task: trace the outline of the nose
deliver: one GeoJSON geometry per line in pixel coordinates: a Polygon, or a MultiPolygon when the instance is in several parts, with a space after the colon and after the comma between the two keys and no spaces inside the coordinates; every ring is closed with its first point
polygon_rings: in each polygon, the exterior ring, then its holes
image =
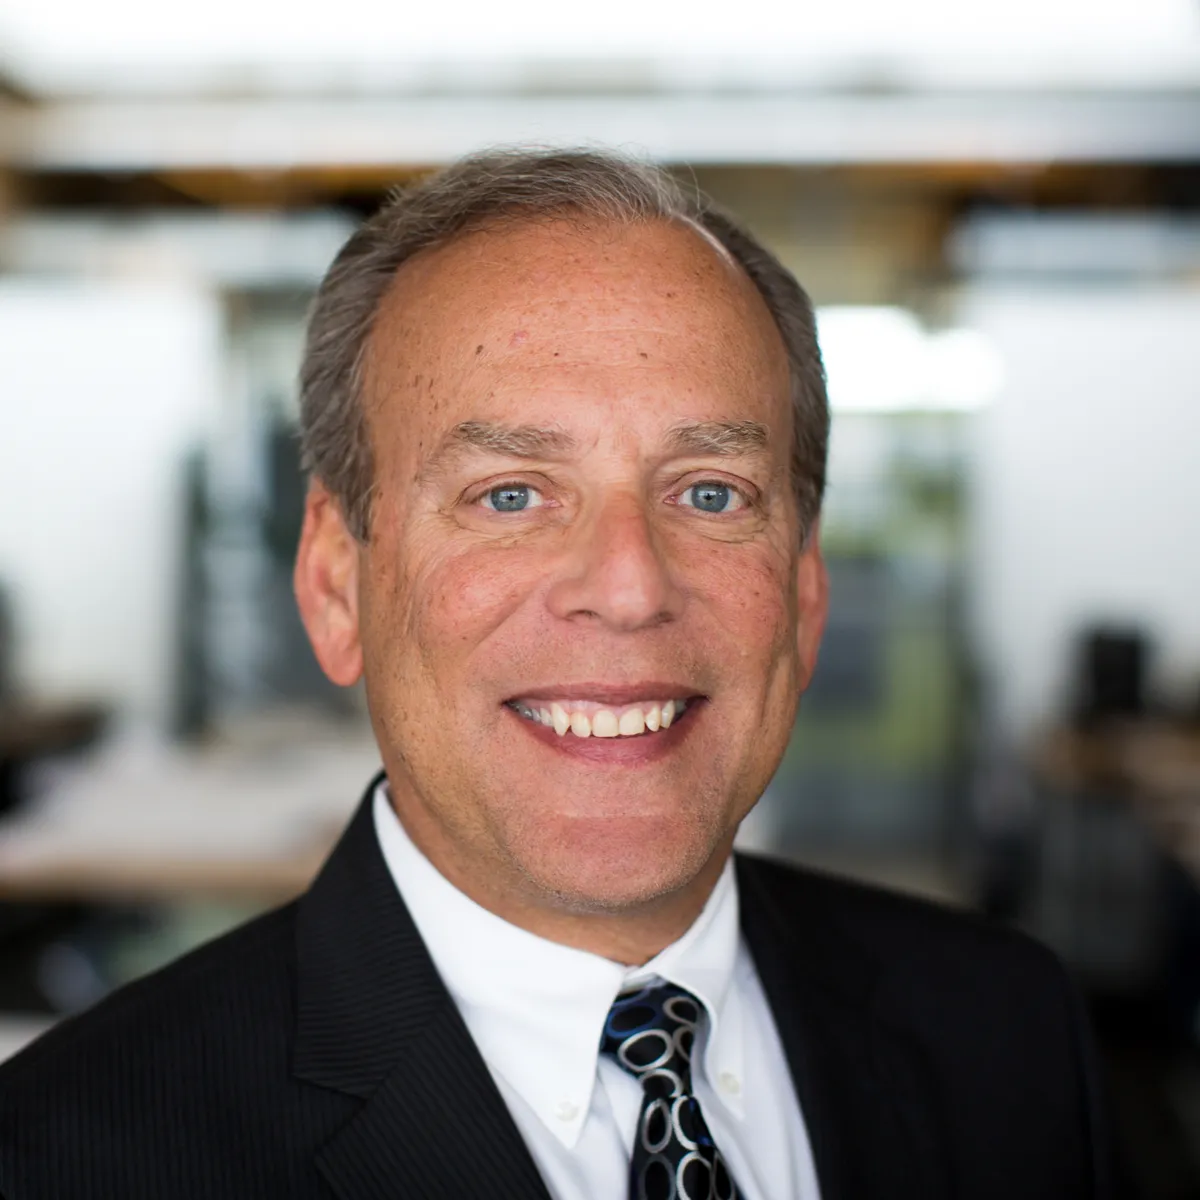
{"type": "Polygon", "coordinates": [[[668,622],[679,615],[683,595],[642,502],[634,496],[613,497],[576,529],[571,552],[546,601],[554,616],[565,619],[592,618],[618,631],[630,632],[668,622]]]}

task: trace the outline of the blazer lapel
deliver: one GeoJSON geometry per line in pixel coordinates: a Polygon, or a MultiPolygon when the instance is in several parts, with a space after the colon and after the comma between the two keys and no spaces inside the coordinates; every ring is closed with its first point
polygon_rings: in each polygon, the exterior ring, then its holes
{"type": "Polygon", "coordinates": [[[318,1165],[338,1196],[346,1200],[397,1200],[410,1197],[436,1198],[482,1196],[522,1199],[548,1196],[542,1180],[480,1056],[455,1015],[445,1012],[434,1018],[358,1114],[318,1155],[318,1165]]]}
{"type": "Polygon", "coordinates": [[[374,831],[372,801],[377,779],[311,889],[300,899],[297,917],[297,1021],[293,1070],[298,1079],[361,1098],[363,1107],[319,1150],[316,1163],[340,1200],[397,1200],[403,1198],[484,1195],[515,1200],[549,1199],[544,1183],[485,1064],[439,976],[385,865],[374,831]]]}
{"type": "Polygon", "coordinates": [[[838,936],[835,914],[802,873],[739,857],[738,868],[743,930],[779,1030],[812,1147],[822,1200],[892,1200],[897,1196],[919,1196],[926,1200],[950,1196],[947,1162],[933,1087],[918,1049],[885,1021],[883,986],[876,964],[848,938],[838,936]]]}

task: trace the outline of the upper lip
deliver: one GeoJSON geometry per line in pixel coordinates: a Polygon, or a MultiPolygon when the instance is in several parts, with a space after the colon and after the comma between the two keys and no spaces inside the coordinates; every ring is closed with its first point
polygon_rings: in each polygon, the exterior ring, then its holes
{"type": "Polygon", "coordinates": [[[690,698],[701,694],[694,686],[676,682],[641,681],[627,684],[614,684],[591,682],[579,682],[527,689],[514,694],[509,700],[570,700],[589,701],[616,706],[635,704],[643,702],[690,698]]]}

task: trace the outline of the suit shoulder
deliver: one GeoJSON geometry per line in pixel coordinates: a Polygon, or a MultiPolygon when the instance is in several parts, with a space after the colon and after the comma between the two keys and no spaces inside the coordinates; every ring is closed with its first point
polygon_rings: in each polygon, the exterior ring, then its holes
{"type": "Polygon", "coordinates": [[[902,968],[905,974],[973,971],[998,968],[1061,986],[1062,968],[1052,951],[1022,932],[989,921],[969,911],[931,900],[776,860],[754,856],[739,856],[739,878],[744,890],[756,891],[784,920],[819,921],[827,929],[851,941],[882,966],[902,968]]]}
{"type": "Polygon", "coordinates": [[[279,1013],[289,1011],[294,918],[294,903],[252,920],[182,956],[166,966],[119,989],[84,1013],[64,1020],[0,1068],[0,1111],[28,1078],[43,1080],[57,1076],[79,1078],[98,1060],[113,1057],[125,1059],[133,1048],[150,1051],[160,1047],[178,1053],[184,1044],[198,1045],[209,1031],[224,1030],[272,1009],[279,1013]]]}
{"type": "Polygon", "coordinates": [[[871,1045],[890,1087],[902,1085],[929,1099],[930,1112],[948,1136],[951,1169],[968,1182],[962,1193],[1030,1194],[1020,1163],[1059,1164],[1057,1177],[1036,1194],[1061,1196],[1108,1195],[1109,1153],[1094,1047],[1079,995],[1055,955],[1028,936],[940,904],[770,861],[747,859],[738,864],[746,934],[765,984],[774,979],[779,996],[802,996],[808,1011],[867,1014],[876,1036],[871,1045]],[[998,1157],[1008,1164],[996,1175],[998,1157]]]}
{"type": "Polygon", "coordinates": [[[156,1200],[160,1197],[296,1197],[322,1194],[313,1152],[348,1115],[355,1102],[338,1092],[312,1087],[292,1071],[296,1015],[295,908],[290,906],[252,921],[116,993],[86,1013],[64,1022],[0,1069],[0,1196],[21,1200],[52,1196],[64,1200],[156,1200]]]}

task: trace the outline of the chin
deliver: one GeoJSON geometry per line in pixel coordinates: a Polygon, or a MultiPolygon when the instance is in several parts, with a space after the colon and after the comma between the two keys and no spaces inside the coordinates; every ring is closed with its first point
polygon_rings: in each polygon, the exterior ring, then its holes
{"type": "Polygon", "coordinates": [[[618,912],[641,907],[683,892],[695,882],[726,842],[719,832],[708,833],[693,824],[681,824],[678,818],[609,818],[564,818],[541,826],[535,841],[514,855],[523,874],[540,890],[554,896],[563,908],[578,912],[618,912]]]}

